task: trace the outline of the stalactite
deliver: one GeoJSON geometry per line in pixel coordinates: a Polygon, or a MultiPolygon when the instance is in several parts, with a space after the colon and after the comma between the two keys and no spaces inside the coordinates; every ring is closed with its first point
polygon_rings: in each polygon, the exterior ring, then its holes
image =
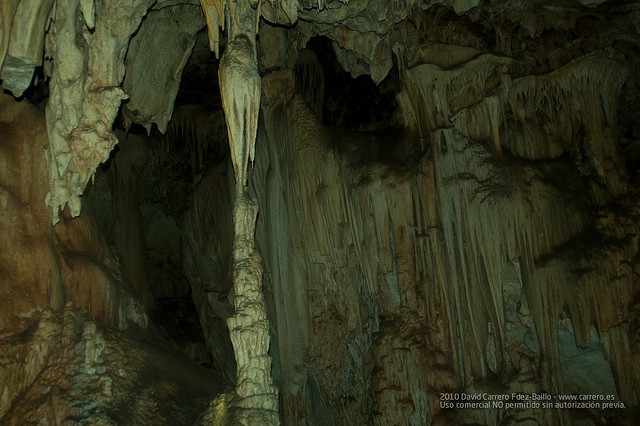
{"type": "Polygon", "coordinates": [[[253,163],[255,155],[255,144],[260,103],[260,88],[261,82],[258,74],[255,47],[255,42],[246,33],[238,33],[229,43],[221,60],[219,75],[223,104],[229,135],[231,155],[237,184],[242,187],[247,185],[249,161],[253,163]]]}
{"type": "Polygon", "coordinates": [[[110,189],[114,220],[114,244],[119,256],[125,285],[130,286],[149,312],[153,306],[154,302],[150,284],[149,268],[147,258],[147,247],[144,234],[143,218],[139,207],[142,201],[143,193],[139,187],[140,177],[137,172],[136,163],[142,162],[149,152],[146,148],[146,141],[132,135],[124,144],[121,154],[112,163],[107,176],[110,189]]]}
{"type": "Polygon", "coordinates": [[[50,190],[46,201],[52,212],[52,222],[57,223],[59,211],[68,205],[73,216],[80,215],[80,198],[86,185],[100,163],[107,160],[118,140],[110,129],[121,102],[127,96],[119,86],[124,76],[124,57],[130,37],[136,30],[153,1],[149,0],[131,3],[127,9],[119,1],[107,1],[100,3],[100,9],[96,14],[95,27],[88,27],[93,21],[93,16],[82,14],[84,3],[78,0],[65,0],[57,3],[50,32],[50,49],[47,53],[53,61],[47,117],[50,146],[49,152],[50,190]],[[87,24],[79,26],[78,21],[87,24]]]}
{"type": "Polygon", "coordinates": [[[219,58],[220,32],[221,28],[224,32],[226,19],[226,6],[227,8],[226,0],[199,0],[205,15],[208,32],[210,50],[214,52],[217,58],[219,58]]]}

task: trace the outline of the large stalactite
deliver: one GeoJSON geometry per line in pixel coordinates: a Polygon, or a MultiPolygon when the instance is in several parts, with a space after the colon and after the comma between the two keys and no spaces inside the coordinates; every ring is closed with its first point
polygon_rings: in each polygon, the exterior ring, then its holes
{"type": "Polygon", "coordinates": [[[117,143],[117,139],[110,129],[122,103],[127,96],[120,86],[124,76],[124,58],[130,38],[138,28],[143,18],[154,1],[131,2],[107,1],[96,4],[91,1],[70,0],[57,2],[50,31],[48,54],[52,62],[50,97],[47,109],[48,132],[51,147],[49,156],[51,180],[47,203],[52,210],[52,219],[54,223],[58,221],[58,212],[68,206],[73,216],[80,215],[81,201],[80,197],[99,164],[107,160],[111,151],[117,143]]]}

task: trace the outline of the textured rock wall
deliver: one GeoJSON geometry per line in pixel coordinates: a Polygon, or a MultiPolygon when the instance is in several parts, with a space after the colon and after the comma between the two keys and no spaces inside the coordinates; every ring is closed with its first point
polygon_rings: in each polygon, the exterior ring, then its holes
{"type": "MultiPolygon", "coordinates": [[[[528,29],[513,30],[511,22],[495,28],[495,38],[479,35],[466,18],[452,21],[443,9],[412,17],[407,26],[433,24],[422,37],[394,49],[402,88],[397,98],[400,128],[371,132],[341,132],[325,128],[320,121],[323,81],[307,51],[298,63],[282,46],[302,46],[309,30],[302,25],[295,34],[262,29],[265,39],[282,47],[262,51],[263,79],[262,121],[250,183],[261,208],[256,236],[265,259],[265,293],[273,336],[274,377],[281,390],[282,415],[286,424],[397,424],[508,423],[533,418],[548,424],[575,423],[579,414],[589,424],[616,418],[614,412],[553,410],[440,410],[440,392],[613,394],[629,406],[637,406],[637,347],[628,340],[634,333],[638,279],[637,200],[635,180],[629,181],[620,149],[618,115],[622,108],[618,100],[637,64],[627,48],[613,41],[634,37],[633,32],[612,34],[603,26],[588,28],[592,19],[573,17],[569,22],[553,21],[561,15],[532,19],[528,29]],[[530,34],[542,35],[545,22],[560,22],[558,33],[551,31],[533,43],[530,34]],[[567,26],[579,33],[566,46],[557,42],[567,26]]],[[[227,236],[214,243],[209,236],[199,243],[196,253],[215,252],[214,263],[201,261],[218,292],[214,303],[204,303],[211,315],[224,316],[230,309],[222,296],[228,282],[224,258],[231,256],[227,236]]],[[[232,192],[229,174],[209,177],[194,200],[222,205],[232,192]]],[[[229,235],[225,223],[199,207],[203,214],[194,214],[194,229],[212,229],[211,235],[229,235]]],[[[629,22],[617,15],[617,27],[629,29],[629,22]]]]}
{"type": "MultiPolygon", "coordinates": [[[[95,224],[89,214],[74,220],[64,215],[56,228],[50,224],[50,215],[43,201],[46,194],[48,178],[45,155],[47,140],[44,114],[26,101],[18,102],[10,96],[2,94],[0,112],[1,143],[0,148],[0,285],[3,297],[0,319],[2,364],[3,368],[0,374],[0,419],[9,424],[23,424],[30,418],[37,419],[42,412],[26,413],[37,408],[40,397],[55,390],[33,389],[35,380],[43,380],[42,371],[51,363],[60,363],[49,380],[66,390],[65,379],[61,376],[64,365],[64,357],[60,358],[60,352],[70,348],[60,341],[63,326],[61,321],[50,319],[64,308],[72,315],[80,309],[102,324],[118,329],[133,323],[146,328],[148,319],[140,301],[121,284],[118,260],[96,230],[95,224]],[[32,391],[34,400],[29,402],[25,399],[32,391]]],[[[71,395],[66,395],[72,405],[84,403],[71,395]]],[[[83,323],[93,322],[87,318],[69,327],[83,327],[83,323]]],[[[54,400],[51,408],[54,412],[60,408],[54,400]]],[[[78,349],[77,357],[83,352],[78,349]]]]}
{"type": "Polygon", "coordinates": [[[127,70],[122,86],[129,98],[123,109],[125,119],[128,125],[135,123],[141,124],[149,131],[154,123],[163,134],[173,113],[173,104],[177,94],[183,70],[196,41],[196,34],[204,25],[203,13],[198,5],[183,4],[150,11],[148,15],[131,41],[124,64],[127,70]]]}
{"type": "MultiPolygon", "coordinates": [[[[574,422],[571,411],[440,411],[440,391],[613,393],[629,406],[638,404],[638,209],[634,175],[629,181],[620,152],[637,146],[637,132],[619,127],[619,113],[633,127],[639,98],[632,93],[637,78],[638,12],[633,4],[585,10],[545,7],[526,1],[448,1],[438,2],[316,1],[227,2],[202,0],[214,48],[220,41],[218,30],[228,10],[250,12],[228,29],[236,46],[248,41],[252,88],[227,80],[225,99],[236,180],[243,185],[249,169],[252,197],[258,200],[257,244],[265,259],[265,287],[276,383],[280,384],[282,415],[287,423],[403,424],[519,421],[533,415],[547,423],[574,422]],[[395,66],[399,79],[397,127],[381,132],[341,133],[324,128],[319,119],[323,99],[317,63],[304,53],[296,70],[297,51],[314,35],[327,36],[340,64],[353,76],[367,74],[379,84],[395,66]],[[258,112],[254,33],[258,13],[277,25],[299,24],[292,30],[262,26],[259,49],[263,79],[262,125],[255,150],[253,144],[258,112]]],[[[145,326],[147,319],[134,292],[149,306],[149,278],[145,268],[138,194],[126,190],[140,182],[115,174],[116,199],[126,219],[119,222],[120,257],[125,259],[122,278],[113,252],[101,241],[89,216],[72,221],[65,212],[57,228],[47,226],[46,187],[54,221],[67,203],[75,216],[86,184],[117,142],[110,127],[127,89],[131,94],[129,119],[166,129],[179,74],[203,19],[195,4],[160,3],[140,28],[152,2],[68,1],[3,2],[1,6],[0,76],[15,95],[26,89],[45,49],[51,60],[45,63],[52,87],[48,108],[48,142],[39,113],[4,96],[0,101],[2,241],[0,268],[8,308],[0,316],[3,342],[11,349],[3,382],[0,414],[17,423],[44,394],[55,402],[58,393],[30,387],[58,340],[85,362],[89,377],[97,371],[91,360],[105,343],[91,320],[60,320],[63,306],[83,307],[102,322],[121,327],[129,320],[145,326]],[[184,22],[169,59],[150,69],[145,44],[175,20],[184,22]],[[23,330],[44,329],[25,346],[19,345],[23,330]],[[32,360],[26,370],[10,357],[32,360]],[[17,406],[13,400],[21,394],[30,402],[17,406]],[[40,35],[52,19],[44,47],[40,35]],[[129,78],[123,83],[127,48],[129,78]]],[[[262,268],[253,249],[253,217],[249,215],[236,258],[258,281],[232,275],[231,211],[235,191],[229,167],[205,174],[184,220],[183,253],[210,350],[217,365],[232,379],[239,370],[247,406],[266,409],[273,420],[276,393],[270,380],[267,329],[259,286],[262,268]],[[259,339],[236,340],[236,364],[224,319],[257,308],[259,339]],[[257,388],[267,389],[269,398],[250,398],[257,388]],[[244,367],[257,359],[259,379],[244,367]],[[238,297],[227,299],[234,278],[238,297]]],[[[587,412],[593,422],[602,421],[612,413],[587,412]]],[[[109,407],[121,405],[110,398],[106,381],[103,397],[109,407]]],[[[57,421],[68,414],[36,412],[57,421]]],[[[228,402],[223,396],[209,407],[214,411],[228,402]]]]}
{"type": "MultiPolygon", "coordinates": [[[[637,292],[637,262],[636,191],[629,186],[618,142],[617,100],[634,59],[606,49],[566,58],[544,71],[533,61],[483,54],[480,48],[447,46],[445,51],[428,42],[412,52],[397,50],[403,91],[397,96],[404,129],[382,132],[342,134],[325,129],[304,99],[294,93],[294,73],[282,70],[264,76],[263,131],[259,136],[252,185],[260,204],[258,239],[266,259],[268,300],[275,331],[275,376],[282,385],[283,415],[287,423],[321,422],[391,424],[462,421],[486,424],[532,416],[546,423],[574,422],[568,410],[441,412],[439,405],[440,392],[462,391],[578,393],[613,392],[628,405],[637,405],[638,374],[632,361],[636,354],[627,341],[634,310],[628,304],[637,292]],[[578,359],[590,363],[598,379],[575,369],[578,359]]],[[[590,412],[587,416],[597,422],[613,413],[590,412]]],[[[319,95],[310,98],[314,107],[319,95]]]]}
{"type": "Polygon", "coordinates": [[[106,425],[195,424],[201,413],[222,387],[218,377],[210,370],[198,366],[182,355],[162,347],[164,343],[132,328],[126,332],[118,332],[105,327],[69,305],[63,311],[45,310],[33,317],[29,328],[18,333],[4,330],[0,346],[0,360],[4,367],[0,379],[3,391],[0,406],[0,421],[5,425],[81,423],[106,425]]]}
{"type": "MultiPolygon", "coordinates": [[[[568,158],[531,161],[500,155],[490,137],[475,140],[456,128],[426,130],[430,145],[423,148],[417,133],[406,130],[390,138],[366,134],[341,137],[322,128],[304,101],[297,96],[264,110],[265,131],[258,143],[258,160],[252,182],[263,212],[257,236],[267,261],[270,310],[275,326],[277,378],[281,381],[285,420],[292,424],[317,421],[316,411],[342,425],[363,419],[372,424],[419,424],[440,419],[439,392],[485,389],[497,386],[490,377],[504,377],[498,393],[615,391],[628,405],[638,404],[633,392],[639,380],[626,341],[631,313],[625,302],[638,291],[635,258],[638,251],[637,230],[626,217],[635,215],[637,202],[631,194],[624,215],[589,211],[588,184],[568,158]],[[569,318],[570,347],[592,348],[599,355],[602,380],[590,388],[584,372],[571,371],[561,361],[569,349],[559,347],[560,319],[569,318]],[[389,142],[396,151],[417,154],[418,161],[384,155],[389,142]],[[370,161],[354,165],[354,151],[370,161]],[[592,324],[600,340],[592,341],[592,324]]],[[[477,410],[461,414],[469,421],[491,425],[508,415],[504,411],[477,410]]],[[[436,92],[429,84],[411,92],[415,110],[437,109],[414,93],[436,92]]],[[[568,412],[545,410],[532,415],[547,422],[570,421],[568,412]]],[[[530,412],[515,410],[513,418],[531,416],[530,412]]],[[[498,132],[505,126],[497,116],[487,121],[499,123],[498,132]]]]}
{"type": "Polygon", "coordinates": [[[130,320],[144,326],[147,318],[138,303],[120,284],[118,260],[97,231],[90,214],[76,221],[65,217],[64,222],[55,227],[47,225],[46,208],[41,201],[46,193],[47,172],[45,154],[47,139],[43,113],[25,101],[18,102],[8,95],[2,95],[2,178],[0,183],[2,190],[2,263],[6,308],[2,312],[2,326],[10,328],[37,311],[46,308],[60,308],[70,301],[76,306],[88,309],[93,316],[115,326],[123,325],[130,320]],[[85,282],[91,282],[92,286],[86,286],[85,282]]]}
{"type": "MultiPolygon", "coordinates": [[[[51,225],[49,212],[43,201],[46,194],[48,177],[45,150],[48,145],[44,114],[26,101],[19,102],[6,94],[0,97],[0,286],[2,297],[0,322],[0,423],[6,425],[79,423],[113,425],[194,424],[208,404],[222,390],[224,383],[216,373],[200,366],[171,348],[170,342],[150,324],[143,302],[144,297],[136,292],[130,276],[121,273],[121,263],[114,248],[107,245],[104,230],[97,226],[89,208],[84,208],[82,216],[73,219],[64,213],[56,226],[51,225]]],[[[127,159],[137,158],[130,154],[121,158],[119,179],[128,171],[127,184],[136,185],[132,170],[125,167],[127,159]]],[[[145,265],[138,247],[134,250],[121,250],[120,254],[131,257],[128,265],[145,265]]],[[[133,202],[122,193],[123,203],[137,208],[136,192],[132,192],[133,202]]],[[[120,222],[136,223],[129,218],[120,222]]]]}

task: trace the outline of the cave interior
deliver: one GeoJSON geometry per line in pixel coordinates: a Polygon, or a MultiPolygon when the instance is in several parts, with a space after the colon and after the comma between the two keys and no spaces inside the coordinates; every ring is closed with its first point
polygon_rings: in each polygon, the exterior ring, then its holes
{"type": "Polygon", "coordinates": [[[264,425],[636,424],[640,410],[640,2],[595,0],[5,0],[0,6],[0,418],[0,424],[264,425]]]}

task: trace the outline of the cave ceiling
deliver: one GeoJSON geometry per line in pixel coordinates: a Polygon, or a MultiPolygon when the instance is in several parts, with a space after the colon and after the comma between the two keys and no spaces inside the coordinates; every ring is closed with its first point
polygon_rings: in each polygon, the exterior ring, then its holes
{"type": "MultiPolygon", "coordinates": [[[[200,56],[200,68],[214,64],[210,52],[201,52],[206,43],[196,43],[198,33],[208,27],[209,49],[218,56],[235,24],[228,13],[237,3],[220,0],[178,1],[99,1],[9,0],[0,5],[3,19],[0,35],[0,75],[4,89],[19,97],[35,84],[45,79],[49,95],[47,110],[50,151],[51,183],[47,201],[55,222],[59,210],[68,205],[75,216],[80,212],[80,197],[99,163],[106,161],[117,140],[110,129],[117,115],[127,129],[134,122],[150,131],[153,125],[164,134],[171,119],[184,68],[191,56],[191,76],[200,56]]],[[[298,55],[312,38],[321,37],[331,46],[332,54],[322,57],[334,57],[342,70],[354,78],[364,76],[377,86],[389,76],[423,63],[431,63],[439,69],[455,69],[472,59],[488,54],[509,59],[508,67],[521,68],[521,73],[549,73],[579,56],[598,51],[609,57],[635,55],[637,42],[637,9],[634,2],[586,0],[566,1],[489,1],[469,0],[425,1],[335,1],[258,0],[238,3],[238,8],[257,9],[258,60],[261,72],[296,66],[298,55]],[[612,25],[589,34],[596,21],[610,20],[612,25]],[[553,49],[536,47],[541,38],[553,40],[553,49]],[[616,18],[630,14],[621,27],[616,27],[616,18]]],[[[340,80],[328,80],[327,86],[339,86],[340,80]]],[[[210,81],[215,79],[215,69],[204,77],[210,81]]],[[[214,92],[218,86],[209,84],[202,87],[214,92]]],[[[217,94],[205,95],[211,101],[217,94]]]]}

